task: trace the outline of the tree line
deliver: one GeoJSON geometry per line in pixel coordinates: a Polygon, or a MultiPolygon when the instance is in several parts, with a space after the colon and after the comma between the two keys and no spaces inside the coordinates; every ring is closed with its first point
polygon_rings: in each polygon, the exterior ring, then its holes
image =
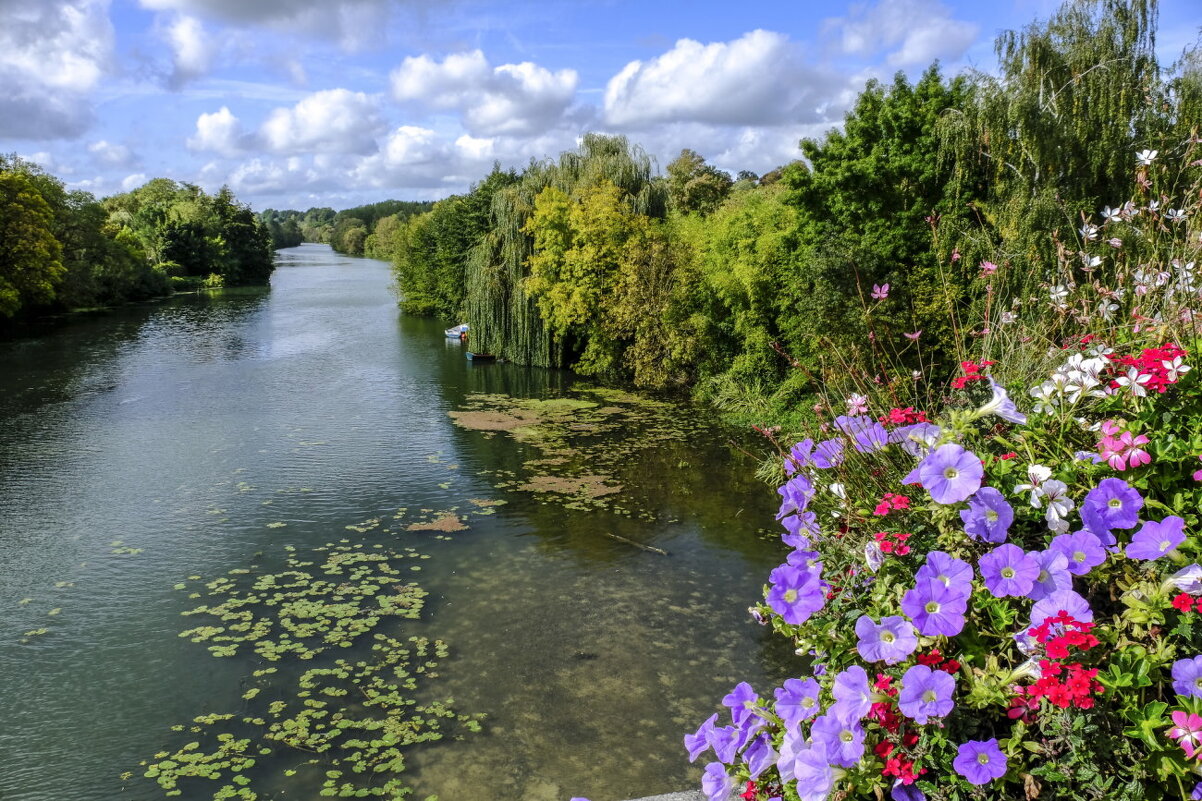
{"type": "Polygon", "coordinates": [[[969,73],[946,79],[935,63],[913,84],[899,72],[891,82],[869,81],[838,130],[800,143],[800,159],[760,176],[745,171],[733,177],[687,149],[659,175],[645,151],[620,136],[586,135],[578,148],[514,173],[495,169],[466,194],[449,197],[397,224],[390,251],[403,310],[471,323],[473,347],[521,363],[625,377],[645,387],[692,386],[700,396],[729,407],[787,410],[809,395],[819,363],[836,358],[869,375],[882,350],[915,364],[952,360],[970,333],[956,323],[970,303],[999,303],[997,268],[1006,275],[1007,298],[1018,299],[1056,280],[1057,255],[1073,242],[1084,219],[1132,190],[1137,150],[1157,150],[1164,159],[1180,155],[1202,117],[1202,60],[1194,48],[1171,68],[1162,68],[1155,55],[1156,0],[1086,0],[1066,3],[1050,19],[1001,35],[996,42],[1000,74],[969,73]]]}
{"type": "Polygon", "coordinates": [[[88,192],[67,189],[62,181],[35,164],[13,155],[0,155],[0,323],[51,312],[111,305],[166,295],[175,290],[204,286],[265,285],[274,267],[269,234],[248,206],[239,203],[227,187],[210,196],[195,185],[160,178],[132,191],[98,200],[88,192]]]}
{"type": "Polygon", "coordinates": [[[267,209],[259,215],[270,234],[273,248],[295,247],[304,242],[329,243],[335,251],[349,255],[376,258],[388,258],[393,249],[393,239],[398,228],[408,217],[428,211],[432,206],[432,202],[389,200],[337,211],[327,207],[314,207],[304,211],[267,209]]]}

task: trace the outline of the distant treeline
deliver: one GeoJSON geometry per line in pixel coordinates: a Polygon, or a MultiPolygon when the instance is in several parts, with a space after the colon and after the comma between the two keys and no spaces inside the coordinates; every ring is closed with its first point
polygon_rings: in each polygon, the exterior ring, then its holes
{"type": "Polygon", "coordinates": [[[311,208],[306,211],[268,209],[259,215],[270,234],[274,248],[294,247],[304,242],[328,243],[334,250],[348,255],[387,258],[392,249],[391,241],[400,225],[410,217],[430,210],[433,202],[388,200],[335,212],[332,208],[311,208]]]}
{"type": "Polygon", "coordinates": [[[165,295],[177,288],[265,284],[274,268],[269,235],[248,207],[238,202],[226,187],[210,196],[196,186],[160,178],[130,192],[98,200],[85,191],[68,191],[62,181],[37,166],[14,155],[0,155],[0,321],[57,311],[102,306],[165,295]]]}
{"type": "Polygon", "coordinates": [[[807,371],[834,357],[869,376],[882,347],[918,364],[954,355],[971,332],[958,328],[957,316],[995,280],[983,261],[1001,267],[1013,298],[1063,280],[1089,280],[1089,275],[1053,276],[1059,248],[1071,247],[1084,218],[1130,194],[1137,176],[1136,151],[1147,149],[1179,161],[1202,116],[1202,73],[1196,49],[1171,70],[1161,70],[1155,55],[1156,0],[1088,0],[1066,3],[1050,20],[1001,35],[996,44],[1001,75],[970,74],[946,80],[935,64],[914,84],[899,73],[891,83],[869,82],[838,129],[819,140],[803,140],[799,160],[763,176],[725,173],[687,149],[658,176],[648,156],[621,137],[588,134],[578,149],[514,173],[496,169],[464,195],[451,196],[405,221],[389,239],[403,310],[471,323],[472,347],[529,365],[568,366],[585,373],[623,376],[647,387],[690,385],[719,405],[767,410],[793,408],[812,391],[807,371]]]}

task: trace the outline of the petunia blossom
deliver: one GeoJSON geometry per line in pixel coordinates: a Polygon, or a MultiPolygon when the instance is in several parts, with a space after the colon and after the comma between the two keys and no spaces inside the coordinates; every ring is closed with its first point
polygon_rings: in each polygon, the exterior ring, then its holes
{"type": "Polygon", "coordinates": [[[689,757],[689,761],[693,762],[710,747],[710,736],[715,727],[718,716],[716,712],[702,724],[694,734],[685,735],[684,744],[689,757]]]}
{"type": "Polygon", "coordinates": [[[853,665],[836,675],[832,690],[835,702],[828,711],[846,720],[860,720],[869,712],[872,702],[872,695],[867,674],[864,668],[858,665],[853,665]]]}
{"type": "Polygon", "coordinates": [[[1068,569],[1068,559],[1062,552],[1050,548],[1044,551],[1030,551],[1026,554],[1035,561],[1039,568],[1039,572],[1028,595],[1033,600],[1039,600],[1058,591],[1072,588],[1072,575],[1068,569]]]}
{"type": "Polygon", "coordinates": [[[955,593],[965,597],[971,594],[973,575],[973,570],[969,563],[941,551],[932,551],[927,554],[926,562],[919,568],[915,575],[916,583],[926,580],[938,580],[955,593]]]}
{"type": "Polygon", "coordinates": [[[970,783],[976,785],[984,785],[1003,776],[1007,769],[1007,758],[1000,748],[996,737],[986,741],[969,741],[959,746],[957,754],[953,761],[953,768],[970,783]]]}
{"type": "Polygon", "coordinates": [[[882,661],[890,665],[900,662],[910,655],[917,647],[917,638],[914,627],[910,622],[899,616],[887,616],[882,618],[880,624],[875,623],[870,616],[862,615],[857,621],[855,629],[858,638],[857,651],[861,657],[870,662],[882,661]]]}
{"type": "Polygon", "coordinates": [[[820,688],[818,682],[812,678],[803,679],[791,678],[785,680],[782,687],[774,691],[776,701],[775,710],[785,724],[786,729],[795,729],[800,722],[812,717],[820,711],[819,696],[820,688]]]}
{"type": "Polygon", "coordinates": [[[844,767],[852,767],[859,763],[864,754],[864,745],[865,731],[858,720],[845,720],[834,714],[828,713],[816,719],[811,727],[810,736],[814,747],[823,751],[828,762],[844,767]]]}
{"type": "Polygon", "coordinates": [[[996,597],[1022,597],[1030,593],[1035,580],[1039,574],[1039,564],[1017,546],[1007,543],[982,556],[978,566],[987,588],[996,597]]]}
{"type": "Polygon", "coordinates": [[[1135,526],[1144,503],[1142,496],[1126,482],[1117,478],[1106,478],[1088,493],[1081,507],[1081,517],[1087,528],[1096,535],[1101,537],[1115,529],[1129,529],[1135,526]]]}
{"type": "Polygon", "coordinates": [[[1171,671],[1174,691],[1181,696],[1202,698],[1202,655],[1174,661],[1171,671]]]}
{"type": "Polygon", "coordinates": [[[1103,563],[1108,556],[1100,540],[1087,529],[1070,534],[1061,534],[1053,538],[1049,549],[1059,551],[1065,555],[1068,561],[1067,569],[1074,575],[1087,575],[1092,568],[1103,563]]]}
{"type": "Polygon", "coordinates": [[[825,606],[825,590],[820,579],[810,570],[805,570],[786,564],[774,569],[769,577],[772,584],[766,597],[767,604],[788,624],[799,625],[825,606]]]}
{"type": "Polygon", "coordinates": [[[948,443],[938,447],[925,457],[916,470],[904,479],[904,483],[912,483],[919,480],[935,502],[942,504],[958,503],[965,500],[979,489],[984,472],[979,457],[955,443],[948,443]]]}
{"type": "Polygon", "coordinates": [[[901,608],[914,623],[920,634],[928,636],[955,636],[963,630],[967,605],[967,596],[937,580],[919,579],[914,588],[906,592],[901,601],[901,608]]]}
{"type": "Polygon", "coordinates": [[[1182,544],[1185,539],[1183,518],[1174,515],[1165,518],[1160,522],[1148,521],[1133,535],[1132,541],[1126,547],[1127,558],[1146,561],[1154,560],[1164,556],[1182,544]]]}
{"type": "Polygon", "coordinates": [[[735,779],[726,773],[726,769],[720,762],[709,763],[705,769],[701,783],[702,790],[710,801],[727,801],[735,786],[735,779]]]}
{"type": "Polygon", "coordinates": [[[1031,611],[1030,621],[1032,626],[1038,626],[1042,624],[1048,619],[1056,616],[1063,612],[1068,614],[1080,622],[1093,622],[1093,612],[1087,601],[1075,591],[1068,589],[1055,592],[1035,602],[1031,611]]]}
{"type": "Polygon", "coordinates": [[[1014,519],[1014,511],[1001,492],[992,487],[982,487],[970,498],[968,508],[960,511],[960,518],[964,523],[966,532],[974,539],[992,543],[1003,543],[1007,538],[1008,530],[1014,519]]]}
{"type": "Polygon", "coordinates": [[[909,668],[902,677],[902,687],[897,698],[898,706],[902,713],[920,725],[924,725],[933,717],[944,717],[951,712],[954,706],[954,696],[956,684],[954,677],[942,670],[934,670],[926,665],[919,664],[909,668]]]}

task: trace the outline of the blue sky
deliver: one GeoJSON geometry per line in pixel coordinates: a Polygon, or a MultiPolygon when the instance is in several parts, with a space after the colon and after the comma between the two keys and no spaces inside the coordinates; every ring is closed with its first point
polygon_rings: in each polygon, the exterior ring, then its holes
{"type": "MultiPolygon", "coordinates": [[[[104,196],[164,175],[213,189],[226,184],[256,208],[344,207],[386,198],[427,199],[463,190],[486,173],[494,160],[513,167],[569,149],[588,130],[626,134],[664,165],[687,146],[725,169],[763,172],[797,157],[797,140],[834,127],[868,78],[888,79],[899,69],[914,77],[937,58],[947,71],[993,68],[992,41],[997,32],[1049,15],[1058,5],[1051,0],[793,0],[789,2],[642,0],[545,0],[501,3],[473,0],[0,0],[0,149],[37,161],[71,185],[104,196]]],[[[1158,46],[1165,64],[1197,38],[1202,22],[1201,0],[1162,0],[1158,46]]]]}

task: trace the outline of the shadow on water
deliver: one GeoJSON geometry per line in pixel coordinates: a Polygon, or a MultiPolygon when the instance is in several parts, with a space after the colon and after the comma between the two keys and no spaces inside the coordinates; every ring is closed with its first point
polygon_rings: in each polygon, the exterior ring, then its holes
{"type": "MultiPolygon", "coordinates": [[[[413,549],[426,556],[412,577],[430,593],[421,620],[387,625],[383,633],[446,639],[452,652],[419,693],[486,716],[482,733],[414,748],[406,774],[419,799],[436,793],[444,801],[548,801],[580,795],[603,801],[667,792],[698,780],[679,744],[735,682],[746,680],[763,693],[799,669],[799,660],[746,616],[768,572],[785,554],[772,523],[774,497],[750,477],[754,466],[723,443],[732,434],[688,406],[661,405],[598,418],[601,429],[567,427],[574,454],[566,465],[530,465],[549,456],[547,440],[460,428],[448,416],[480,396],[505,396],[519,403],[593,397],[596,410],[623,404],[587,393],[590,385],[565,372],[469,363],[441,330],[451,323],[398,316],[386,265],[307,246],[282,253],[270,294],[182,298],[76,322],[26,340],[0,343],[0,638],[1,797],[21,801],[163,797],[137,763],[187,742],[169,728],[205,713],[245,711],[244,693],[260,660],[246,654],[220,660],[177,634],[199,622],[179,615],[200,602],[175,587],[245,569],[255,574],[280,568],[289,546],[302,554],[331,542],[413,549]],[[569,469],[602,473],[623,490],[587,502],[519,488],[531,475],[569,469]],[[428,522],[451,516],[467,529],[431,531],[428,522]],[[649,429],[676,433],[639,445],[649,429]]],[[[318,788],[287,778],[280,761],[261,768],[278,797],[312,797],[318,788]]],[[[185,786],[184,800],[209,798],[215,788],[202,782],[185,786]]],[[[302,667],[282,664],[276,689],[286,688],[302,667]]]]}

